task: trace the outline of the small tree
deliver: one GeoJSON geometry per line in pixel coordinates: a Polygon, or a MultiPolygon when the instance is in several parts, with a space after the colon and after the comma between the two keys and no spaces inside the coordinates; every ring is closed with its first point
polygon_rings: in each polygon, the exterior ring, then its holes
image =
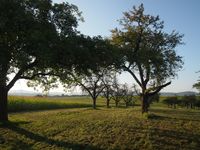
{"type": "Polygon", "coordinates": [[[129,88],[127,84],[123,84],[121,89],[122,93],[122,99],[124,100],[126,108],[127,107],[131,105],[133,105],[134,101],[134,92],[131,90],[129,88]]]}
{"type": "Polygon", "coordinates": [[[192,108],[191,109],[195,107],[195,104],[197,100],[195,95],[186,95],[181,98],[182,102],[184,105],[185,106],[188,108],[192,108]]]}
{"type": "Polygon", "coordinates": [[[118,107],[119,105],[120,100],[121,102],[122,96],[122,88],[121,90],[120,85],[117,79],[116,74],[113,80],[112,88],[113,90],[111,98],[112,99],[115,101],[115,106],[118,107]]]}
{"type": "Polygon", "coordinates": [[[176,108],[177,104],[179,104],[179,102],[177,96],[170,96],[172,97],[168,97],[163,100],[163,103],[168,105],[168,107],[171,107],[176,108]]]}
{"type": "Polygon", "coordinates": [[[102,92],[105,87],[102,81],[103,75],[104,75],[103,72],[100,71],[95,73],[91,71],[90,74],[85,75],[87,74],[78,75],[75,73],[71,73],[71,83],[69,83],[69,78],[66,79],[65,77],[62,81],[64,87],[68,88],[74,86],[79,86],[83,89],[82,90],[87,92],[91,97],[93,101],[93,108],[96,109],[96,102],[97,98],[102,92]]]}
{"type": "Polygon", "coordinates": [[[110,106],[110,101],[112,97],[113,93],[113,89],[112,87],[114,74],[115,74],[114,72],[110,71],[107,70],[102,79],[102,81],[104,85],[103,95],[106,99],[106,105],[108,109],[110,106]]]}
{"type": "Polygon", "coordinates": [[[200,80],[198,80],[198,82],[193,85],[193,88],[196,88],[199,92],[200,94],[200,80]]]}
{"type": "Polygon", "coordinates": [[[168,80],[175,76],[177,71],[181,68],[183,63],[180,56],[177,55],[175,49],[179,44],[182,44],[182,35],[174,31],[169,34],[163,31],[164,25],[163,21],[160,21],[159,16],[153,16],[144,14],[144,8],[142,3],[138,8],[134,7],[133,6],[133,10],[124,13],[124,17],[120,21],[121,29],[117,29],[112,30],[112,36],[111,43],[121,48],[122,59],[119,60],[124,60],[124,63],[116,67],[121,67],[125,71],[129,72],[132,76],[135,81],[141,89],[141,94],[140,94],[142,102],[142,113],[148,112],[149,102],[150,97],[156,94],[165,87],[172,83],[168,80]]]}

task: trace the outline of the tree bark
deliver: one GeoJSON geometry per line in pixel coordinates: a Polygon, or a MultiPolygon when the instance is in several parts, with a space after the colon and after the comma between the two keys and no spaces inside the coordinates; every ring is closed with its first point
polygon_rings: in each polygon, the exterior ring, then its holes
{"type": "Polygon", "coordinates": [[[118,107],[118,103],[119,103],[116,99],[115,103],[116,107],[118,107]]]}
{"type": "Polygon", "coordinates": [[[110,108],[110,98],[109,100],[108,97],[106,102],[107,108],[110,108]]]}
{"type": "Polygon", "coordinates": [[[93,109],[96,109],[96,98],[93,98],[93,109]]]}
{"type": "Polygon", "coordinates": [[[2,85],[0,85],[0,121],[8,121],[8,115],[7,102],[8,100],[7,101],[8,96],[8,92],[6,88],[6,86],[2,85]]]}
{"type": "Polygon", "coordinates": [[[129,104],[128,102],[125,102],[126,108],[128,108],[129,104]]]}
{"type": "Polygon", "coordinates": [[[144,113],[148,113],[148,106],[149,108],[148,100],[148,96],[144,94],[142,96],[142,115],[144,113]]]}

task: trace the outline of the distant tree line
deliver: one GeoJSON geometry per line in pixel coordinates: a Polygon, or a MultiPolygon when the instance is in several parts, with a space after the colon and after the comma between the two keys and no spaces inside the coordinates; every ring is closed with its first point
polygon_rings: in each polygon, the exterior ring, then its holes
{"type": "Polygon", "coordinates": [[[188,95],[181,97],[174,96],[172,97],[168,97],[163,100],[163,103],[168,105],[168,107],[175,108],[177,108],[179,105],[179,107],[183,107],[189,109],[200,109],[200,99],[198,99],[198,97],[194,95],[192,95],[186,96],[188,95]]]}

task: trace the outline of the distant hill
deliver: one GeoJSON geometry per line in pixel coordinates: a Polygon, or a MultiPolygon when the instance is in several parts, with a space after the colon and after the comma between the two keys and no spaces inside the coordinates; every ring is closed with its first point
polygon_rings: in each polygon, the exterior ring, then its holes
{"type": "MultiPolygon", "coordinates": [[[[42,95],[42,93],[40,92],[33,91],[19,90],[13,90],[9,91],[8,95],[21,96],[31,96],[42,95]]],[[[56,95],[60,96],[64,93],[60,92],[52,92],[48,95],[50,96],[54,96],[56,95]]]]}
{"type": "MultiPolygon", "coordinates": [[[[32,96],[41,95],[42,93],[34,91],[18,90],[12,90],[7,94],[11,95],[20,96],[32,96]]],[[[177,92],[179,93],[171,92],[161,92],[160,95],[163,96],[177,96],[192,95],[198,95],[198,93],[197,92],[189,91],[185,91],[183,92],[177,92]]],[[[59,92],[52,92],[48,95],[51,96],[60,96],[64,94],[65,93],[59,92]]],[[[78,94],[79,96],[81,95],[79,94],[78,94]]]]}
{"type": "Polygon", "coordinates": [[[177,92],[179,93],[171,92],[162,92],[160,93],[162,97],[163,96],[179,96],[192,95],[198,95],[198,93],[197,92],[189,91],[186,91],[182,92],[177,92]]]}
{"type": "Polygon", "coordinates": [[[12,90],[10,91],[9,91],[8,95],[21,96],[34,96],[42,94],[41,93],[34,91],[18,90],[12,90]]]}

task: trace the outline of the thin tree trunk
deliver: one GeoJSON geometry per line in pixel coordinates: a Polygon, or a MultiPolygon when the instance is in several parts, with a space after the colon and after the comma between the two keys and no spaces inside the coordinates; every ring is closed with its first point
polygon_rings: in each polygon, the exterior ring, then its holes
{"type": "Polygon", "coordinates": [[[110,108],[110,105],[109,107],[110,103],[110,99],[108,97],[106,102],[107,108],[110,108]]]}
{"type": "Polygon", "coordinates": [[[0,121],[8,121],[8,114],[7,105],[8,91],[6,90],[6,86],[2,85],[0,85],[0,121]]]}
{"type": "Polygon", "coordinates": [[[129,105],[127,101],[126,103],[126,107],[127,109],[129,105]]]}
{"type": "Polygon", "coordinates": [[[116,107],[118,107],[118,103],[119,103],[116,99],[115,103],[116,107]]]}

